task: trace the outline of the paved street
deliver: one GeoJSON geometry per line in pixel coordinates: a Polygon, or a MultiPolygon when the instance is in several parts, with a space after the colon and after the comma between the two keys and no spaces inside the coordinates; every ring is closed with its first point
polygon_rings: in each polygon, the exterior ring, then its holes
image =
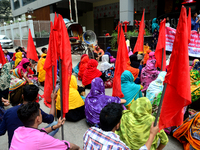
{"type": "MultiPolygon", "coordinates": [[[[83,136],[86,130],[89,128],[85,121],[85,119],[75,123],[66,121],[64,125],[64,139],[70,142],[72,142],[83,148],[83,136]]],[[[167,145],[164,150],[183,150],[182,144],[181,144],[175,139],[171,136],[169,136],[169,141],[167,145]]],[[[3,136],[0,136],[0,143],[1,147],[0,150],[7,150],[8,148],[8,143],[7,138],[8,140],[7,134],[3,136]]],[[[75,55],[72,56],[73,64],[73,68],[79,61],[81,56],[75,55]]],[[[41,109],[48,113],[50,109],[45,106],[43,102],[43,100],[41,100],[40,103],[41,109]]],[[[61,130],[59,130],[59,131],[55,136],[55,138],[61,139],[61,130]]],[[[106,89],[106,94],[111,96],[112,94],[112,89],[106,89]]],[[[47,126],[47,124],[42,123],[39,128],[41,128],[47,126]]],[[[14,49],[8,49],[8,51],[14,51],[14,49]]],[[[90,90],[86,90],[86,94],[88,94],[90,90]]],[[[40,94],[43,94],[43,92],[44,91],[40,90],[40,94]]],[[[81,83],[78,79],[78,84],[80,85],[81,83]]],[[[40,51],[40,49],[37,50],[40,51]]]]}

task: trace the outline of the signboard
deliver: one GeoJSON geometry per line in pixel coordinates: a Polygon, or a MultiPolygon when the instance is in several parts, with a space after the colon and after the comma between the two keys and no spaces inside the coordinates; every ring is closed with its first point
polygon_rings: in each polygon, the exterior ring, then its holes
{"type": "MultiPolygon", "coordinates": [[[[200,34],[197,33],[197,31],[193,30],[191,32],[191,39],[189,44],[188,45],[189,56],[198,57],[200,58],[200,34]]],[[[174,39],[175,39],[176,29],[170,27],[166,27],[166,51],[172,51],[173,47],[174,39]]]]}

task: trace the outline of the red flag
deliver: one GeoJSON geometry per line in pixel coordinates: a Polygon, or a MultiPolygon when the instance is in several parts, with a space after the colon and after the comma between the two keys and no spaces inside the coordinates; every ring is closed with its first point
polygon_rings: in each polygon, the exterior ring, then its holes
{"type": "Polygon", "coordinates": [[[187,17],[188,31],[188,42],[190,42],[191,36],[191,8],[189,7],[188,17],[187,17]]]}
{"type": "Polygon", "coordinates": [[[127,63],[129,60],[127,48],[125,39],[124,34],[122,27],[122,25],[120,25],[120,35],[118,48],[116,61],[115,66],[115,70],[113,84],[113,92],[112,94],[113,96],[124,97],[124,96],[121,90],[121,75],[127,68],[127,63]]]}
{"type": "Polygon", "coordinates": [[[61,93],[63,96],[63,114],[67,113],[68,111],[69,106],[68,102],[69,98],[69,86],[71,78],[72,68],[71,48],[70,41],[69,42],[69,37],[66,26],[65,25],[64,21],[61,15],[59,15],[58,18],[57,24],[55,24],[54,30],[57,31],[58,34],[57,39],[57,46],[58,56],[62,61],[61,60],[62,72],[62,93],[61,93]]]}
{"type": "Polygon", "coordinates": [[[29,58],[37,62],[38,60],[38,58],[36,50],[33,39],[31,33],[30,28],[29,30],[28,40],[27,51],[27,58],[29,58]]]}
{"type": "Polygon", "coordinates": [[[183,120],[183,107],[189,105],[191,102],[190,77],[189,68],[188,43],[188,32],[187,23],[186,8],[182,7],[180,15],[176,33],[172,52],[167,74],[164,82],[168,84],[167,85],[163,101],[160,118],[159,123],[159,128],[161,129],[173,126],[178,126],[182,124],[183,120]]]}
{"type": "Polygon", "coordinates": [[[165,19],[160,23],[160,27],[158,41],[155,52],[156,61],[157,67],[161,68],[160,69],[162,68],[162,71],[166,71],[166,54],[165,47],[166,43],[165,28],[166,19],[165,19]],[[163,58],[162,57],[162,53],[164,52],[163,58]],[[163,67],[161,67],[162,65],[162,60],[163,62],[163,67]],[[163,50],[164,48],[164,51],[163,50]]]}
{"type": "Polygon", "coordinates": [[[135,45],[133,53],[140,51],[144,52],[143,51],[144,39],[144,33],[145,29],[144,31],[145,26],[144,21],[144,16],[145,10],[144,8],[142,18],[140,24],[138,37],[135,45]]]}
{"type": "Polygon", "coordinates": [[[0,46],[0,65],[1,63],[3,68],[3,66],[6,62],[6,61],[3,50],[2,51],[1,43],[0,46]]]}
{"type": "Polygon", "coordinates": [[[53,28],[53,24],[51,21],[51,30],[49,40],[49,44],[48,48],[47,55],[44,66],[44,70],[46,71],[45,80],[48,82],[45,82],[44,87],[44,93],[43,98],[44,96],[44,102],[46,106],[51,107],[51,94],[53,90],[53,81],[52,68],[54,65],[54,88],[55,88],[57,77],[57,53],[55,47],[54,34],[53,28]]]}

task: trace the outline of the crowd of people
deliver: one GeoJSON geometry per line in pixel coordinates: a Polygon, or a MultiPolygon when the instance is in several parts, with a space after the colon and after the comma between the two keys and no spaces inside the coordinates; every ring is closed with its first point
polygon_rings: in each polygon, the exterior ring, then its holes
{"type": "MultiPolygon", "coordinates": [[[[146,42],[144,48],[144,53],[133,53],[131,47],[127,43],[127,48],[129,59],[126,69],[121,75],[121,90],[124,96],[122,98],[105,95],[105,88],[112,88],[115,70],[115,63],[116,59],[112,56],[112,50],[110,46],[105,50],[101,49],[98,45],[94,48],[94,58],[91,59],[86,53],[82,55],[78,64],[73,69],[69,86],[69,111],[61,119],[60,92],[59,81],[54,91],[51,95],[50,113],[46,113],[40,108],[39,101],[43,98],[39,93],[39,86],[44,86],[46,73],[43,67],[47,56],[47,48],[41,48],[42,55],[38,54],[39,59],[38,63],[26,57],[26,49],[19,46],[14,54],[10,53],[4,49],[4,53],[7,63],[3,65],[1,69],[0,84],[0,136],[4,135],[7,131],[8,139],[8,146],[10,150],[37,149],[74,149],[80,150],[81,148],[77,145],[64,140],[62,141],[54,138],[60,127],[64,124],[66,120],[74,122],[84,119],[89,127],[83,136],[83,149],[106,149],[161,150],[166,146],[169,140],[167,134],[173,133],[174,137],[184,144],[185,149],[193,148],[194,149],[200,149],[199,144],[200,140],[199,127],[199,110],[198,106],[200,95],[200,61],[196,58],[190,68],[190,75],[192,104],[185,108],[185,120],[183,124],[172,132],[173,127],[159,131],[158,124],[154,126],[155,117],[160,101],[163,88],[163,83],[168,70],[162,71],[156,65],[156,59],[155,54],[146,42]],[[49,124],[44,128],[38,130],[38,126],[43,122],[49,124]],[[81,85],[77,85],[77,79],[81,81],[81,85]],[[13,106],[6,110],[4,108],[10,105],[13,106]],[[55,113],[58,120],[54,121],[55,113]],[[89,92],[86,96],[86,88],[89,92]]],[[[152,26],[152,31],[154,38],[152,42],[154,47],[156,46],[159,26],[154,18],[152,26]]],[[[166,60],[167,66],[170,60],[166,60]]],[[[169,22],[167,22],[166,26],[169,26],[169,22]]]]}

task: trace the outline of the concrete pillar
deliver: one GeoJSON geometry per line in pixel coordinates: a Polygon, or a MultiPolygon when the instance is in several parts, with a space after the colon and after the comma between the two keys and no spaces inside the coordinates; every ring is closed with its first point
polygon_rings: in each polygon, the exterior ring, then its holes
{"type": "Polygon", "coordinates": [[[134,0],[120,0],[120,22],[123,21],[123,22],[126,21],[130,21],[130,25],[133,25],[134,15],[134,0]]]}

